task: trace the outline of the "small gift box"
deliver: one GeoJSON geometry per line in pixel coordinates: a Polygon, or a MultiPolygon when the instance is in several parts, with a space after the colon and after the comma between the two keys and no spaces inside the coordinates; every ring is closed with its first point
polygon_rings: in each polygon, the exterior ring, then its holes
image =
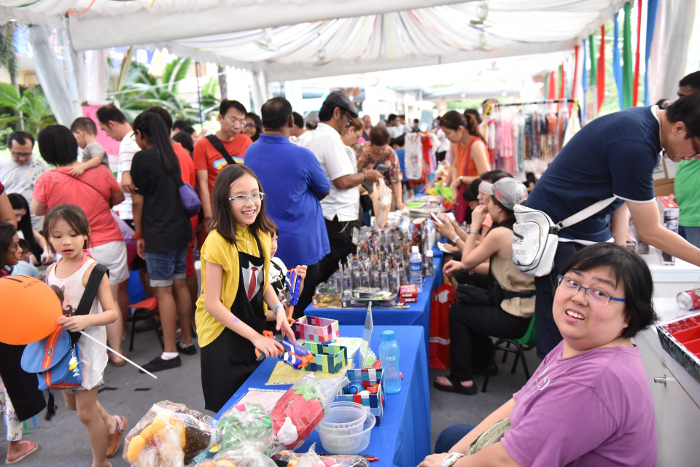
{"type": "Polygon", "coordinates": [[[383,369],[347,369],[345,374],[351,382],[343,388],[336,398],[337,401],[352,402],[358,403],[369,409],[372,414],[376,416],[376,426],[380,425],[382,420],[385,396],[385,391],[383,381],[383,369]],[[378,387],[375,394],[350,394],[351,386],[359,383],[366,389],[374,386],[378,383],[378,387]]]}
{"type": "Polygon", "coordinates": [[[337,320],[323,318],[311,316],[303,316],[295,321],[292,326],[293,331],[296,339],[303,339],[319,343],[325,343],[335,340],[339,335],[339,324],[337,320]]]}
{"type": "Polygon", "coordinates": [[[679,363],[684,367],[693,378],[700,382],[700,313],[684,317],[660,324],[656,326],[659,339],[662,347],[668,353],[679,363]]]}
{"type": "Polygon", "coordinates": [[[305,370],[312,371],[317,371],[331,373],[338,373],[347,363],[347,347],[338,345],[327,345],[312,343],[306,343],[302,345],[314,355],[314,361],[309,363],[305,370]]]}

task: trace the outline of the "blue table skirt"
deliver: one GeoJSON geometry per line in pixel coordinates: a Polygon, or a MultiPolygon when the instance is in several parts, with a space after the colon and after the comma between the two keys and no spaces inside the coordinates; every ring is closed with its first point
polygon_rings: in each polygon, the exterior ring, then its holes
{"type": "MultiPolygon", "coordinates": [[[[426,352],[428,347],[428,339],[430,328],[430,312],[432,292],[443,282],[442,269],[443,253],[434,248],[434,276],[425,278],[423,290],[419,295],[417,303],[411,303],[407,309],[377,308],[372,308],[373,324],[378,325],[420,325],[424,329],[426,352]]],[[[340,325],[364,325],[367,312],[365,308],[316,308],[310,305],[305,311],[305,315],[314,316],[338,320],[340,325]]]]}
{"type": "MultiPolygon", "coordinates": [[[[388,329],[394,330],[401,351],[400,358],[400,369],[403,374],[402,388],[399,393],[386,395],[384,416],[381,425],[372,429],[370,445],[363,453],[377,457],[379,461],[372,463],[372,467],[393,466],[416,466],[431,452],[430,439],[430,400],[427,355],[425,349],[423,328],[419,326],[375,326],[371,342],[371,348],[378,353],[381,332],[388,329]]],[[[231,398],[216,416],[216,420],[230,407],[246,394],[249,388],[270,389],[288,389],[290,385],[265,385],[278,359],[267,358],[256,370],[246,382],[231,398]]],[[[310,437],[298,451],[307,452],[312,443],[316,443],[316,452],[326,453],[321,444],[318,433],[314,431],[310,437]]],[[[359,326],[340,326],[340,335],[347,337],[361,337],[363,328],[359,326]]],[[[355,368],[359,367],[357,354],[355,360],[355,368]]]]}

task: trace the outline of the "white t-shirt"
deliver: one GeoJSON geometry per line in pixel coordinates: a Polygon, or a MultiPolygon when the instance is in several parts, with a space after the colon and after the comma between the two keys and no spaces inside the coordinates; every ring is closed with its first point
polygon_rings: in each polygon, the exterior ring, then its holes
{"type": "Polygon", "coordinates": [[[400,136],[399,127],[395,126],[387,126],[386,128],[389,133],[391,138],[394,139],[400,136]]]}
{"type": "Polygon", "coordinates": [[[307,130],[294,141],[293,142],[298,145],[303,147],[308,148],[314,135],[314,130],[307,130]]]}
{"type": "MultiPolygon", "coordinates": [[[[132,137],[133,131],[126,134],[120,143],[119,147],[117,177],[117,181],[121,183],[123,171],[131,171],[131,163],[135,154],[141,150],[140,148],[132,137]]],[[[114,208],[119,215],[121,219],[131,220],[133,218],[131,194],[124,192],[125,200],[114,208]]]]}
{"type": "Polygon", "coordinates": [[[441,127],[437,132],[436,135],[440,142],[440,145],[436,152],[446,152],[449,150],[450,146],[450,142],[446,137],[446,136],[444,132],[441,127]]]}
{"type": "Polygon", "coordinates": [[[338,189],[332,181],[343,176],[357,173],[357,166],[354,157],[349,156],[338,132],[333,128],[323,123],[319,123],[307,148],[313,152],[331,183],[330,193],[320,202],[325,220],[333,220],[336,215],[339,221],[344,222],[357,220],[359,211],[359,191],[357,187],[346,189],[338,189]]]}
{"type": "Polygon", "coordinates": [[[17,164],[10,158],[0,161],[0,180],[5,188],[5,194],[16,193],[23,195],[30,207],[30,212],[32,224],[34,230],[41,231],[43,226],[43,216],[35,216],[31,209],[31,205],[33,198],[33,192],[36,180],[42,174],[50,170],[48,166],[40,159],[35,155],[26,164],[22,165],[17,164]]]}

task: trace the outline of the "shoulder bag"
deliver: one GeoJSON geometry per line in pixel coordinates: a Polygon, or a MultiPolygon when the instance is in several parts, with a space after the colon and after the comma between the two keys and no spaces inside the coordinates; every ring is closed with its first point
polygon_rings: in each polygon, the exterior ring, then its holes
{"type": "Polygon", "coordinates": [[[206,138],[212,145],[216,149],[220,152],[229,165],[235,165],[236,163],[231,156],[226,150],[220,140],[214,135],[207,135],[206,138]]]}
{"type": "Polygon", "coordinates": [[[617,198],[614,196],[607,199],[599,201],[577,213],[556,224],[552,220],[545,212],[519,205],[514,205],[514,212],[516,221],[513,227],[513,241],[512,246],[514,263],[521,271],[530,276],[540,277],[548,275],[552,269],[557,248],[560,230],[576,224],[596,214],[611,204],[617,198]]]}
{"type": "Polygon", "coordinates": [[[182,205],[188,218],[190,218],[198,214],[201,208],[201,202],[198,195],[192,186],[188,183],[181,180],[183,179],[176,177],[177,174],[173,174],[173,179],[178,190],[182,205]]]}
{"type": "MultiPolygon", "coordinates": [[[[80,333],[69,332],[64,326],[60,326],[46,338],[26,346],[21,359],[21,368],[28,373],[36,373],[38,378],[38,386],[39,390],[54,389],[72,389],[82,384],[82,370],[78,344],[80,333]]],[[[108,271],[104,265],[96,264],[91,273],[83,295],[76,310],[75,315],[87,315],[89,312],[96,297],[102,278],[108,271]]]]}

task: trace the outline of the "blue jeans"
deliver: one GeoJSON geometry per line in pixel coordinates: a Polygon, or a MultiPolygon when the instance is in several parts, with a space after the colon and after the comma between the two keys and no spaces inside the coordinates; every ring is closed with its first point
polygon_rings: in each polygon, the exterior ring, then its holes
{"type": "Polygon", "coordinates": [[[679,226],[679,235],[685,239],[690,243],[696,247],[700,249],[700,227],[689,227],[679,226]]]}
{"type": "Polygon", "coordinates": [[[465,436],[474,429],[474,426],[465,424],[455,424],[457,425],[452,425],[442,431],[437,438],[434,453],[446,453],[465,436]]]}
{"type": "Polygon", "coordinates": [[[164,287],[171,286],[174,280],[184,280],[186,276],[186,263],[187,245],[179,249],[163,252],[150,253],[146,252],[145,257],[149,275],[151,287],[164,287]]]}

